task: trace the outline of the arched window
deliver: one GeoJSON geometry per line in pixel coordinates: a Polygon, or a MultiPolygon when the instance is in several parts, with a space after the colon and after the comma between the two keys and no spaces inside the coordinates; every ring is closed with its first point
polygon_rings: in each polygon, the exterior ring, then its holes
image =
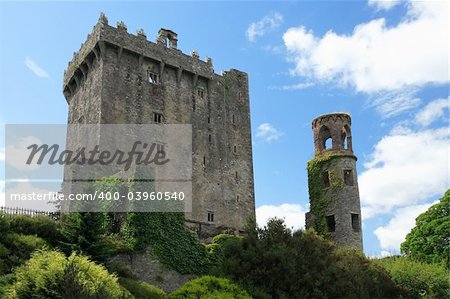
{"type": "Polygon", "coordinates": [[[321,150],[326,149],[331,149],[332,147],[332,142],[331,133],[328,127],[327,126],[323,126],[320,128],[319,135],[319,139],[321,150]]]}
{"type": "Polygon", "coordinates": [[[343,149],[347,150],[351,150],[351,134],[350,127],[347,125],[345,125],[343,129],[341,134],[342,136],[342,143],[343,149]]]}

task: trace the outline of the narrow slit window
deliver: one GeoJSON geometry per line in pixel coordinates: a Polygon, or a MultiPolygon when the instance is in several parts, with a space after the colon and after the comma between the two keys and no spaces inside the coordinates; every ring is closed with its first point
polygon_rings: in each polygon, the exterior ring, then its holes
{"type": "Polygon", "coordinates": [[[151,84],[158,84],[159,82],[159,76],[155,73],[148,71],[147,76],[148,74],[148,82],[151,84]]]}
{"type": "Polygon", "coordinates": [[[336,228],[335,220],[335,216],[333,215],[328,215],[330,216],[326,216],[327,227],[329,232],[335,232],[335,226],[336,228]]]}
{"type": "Polygon", "coordinates": [[[192,101],[192,110],[195,111],[196,109],[196,104],[195,97],[192,101]]]}
{"type": "Polygon", "coordinates": [[[154,113],[153,115],[153,119],[154,123],[162,123],[163,121],[163,115],[160,113],[154,113]]]}
{"type": "Polygon", "coordinates": [[[232,118],[232,123],[235,124],[235,116],[233,113],[232,118]]]}
{"type": "Polygon", "coordinates": [[[239,202],[240,200],[240,196],[238,194],[236,197],[236,202],[239,202]]]}
{"type": "Polygon", "coordinates": [[[207,165],[206,164],[206,158],[207,157],[203,156],[203,166],[207,165]]]}
{"type": "Polygon", "coordinates": [[[212,212],[208,212],[207,218],[208,220],[208,222],[214,222],[214,213],[212,212]]]}
{"type": "Polygon", "coordinates": [[[322,177],[323,183],[325,187],[329,187],[330,185],[329,173],[328,171],[324,171],[322,174],[322,177]]]}
{"type": "Polygon", "coordinates": [[[345,185],[349,186],[353,186],[353,177],[352,170],[344,170],[344,181],[345,185]]]}
{"type": "Polygon", "coordinates": [[[235,172],[235,177],[237,181],[239,179],[238,172],[235,172]]]}
{"type": "Polygon", "coordinates": [[[360,231],[360,225],[359,214],[352,213],[351,215],[352,225],[352,229],[355,231],[360,231]]]}
{"type": "Polygon", "coordinates": [[[207,119],[207,123],[210,124],[211,120],[209,116],[207,119]]]}
{"type": "Polygon", "coordinates": [[[204,90],[200,88],[197,90],[197,94],[198,98],[203,99],[204,99],[204,90]]]}
{"type": "Polygon", "coordinates": [[[237,153],[237,147],[238,146],[234,145],[233,150],[234,153],[237,153]]]}
{"type": "Polygon", "coordinates": [[[210,133],[208,136],[208,142],[211,143],[212,141],[212,137],[210,133]]]}

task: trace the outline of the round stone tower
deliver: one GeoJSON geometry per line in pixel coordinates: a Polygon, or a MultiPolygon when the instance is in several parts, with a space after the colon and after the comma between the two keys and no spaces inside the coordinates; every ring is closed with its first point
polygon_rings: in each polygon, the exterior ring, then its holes
{"type": "Polygon", "coordinates": [[[306,215],[306,228],[313,228],[321,235],[332,238],[340,246],[350,247],[362,250],[361,211],[356,169],[356,157],[353,153],[351,131],[351,116],[346,113],[333,113],[319,116],[312,121],[312,127],[314,136],[315,154],[314,158],[308,162],[308,181],[310,201],[310,210],[306,215]]]}

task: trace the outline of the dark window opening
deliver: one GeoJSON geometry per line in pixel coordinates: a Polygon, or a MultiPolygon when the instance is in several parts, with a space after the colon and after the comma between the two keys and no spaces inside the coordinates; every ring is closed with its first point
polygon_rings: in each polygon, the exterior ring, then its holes
{"type": "Polygon", "coordinates": [[[342,133],[342,146],[344,150],[347,150],[348,148],[347,136],[345,130],[342,133]]]}
{"type": "Polygon", "coordinates": [[[335,219],[334,215],[328,215],[330,216],[326,216],[327,227],[329,232],[335,232],[335,219]]]}
{"type": "Polygon", "coordinates": [[[162,123],[163,119],[163,115],[159,113],[154,113],[153,115],[153,119],[154,123],[162,123]]]}
{"type": "Polygon", "coordinates": [[[212,212],[208,212],[208,217],[207,215],[208,222],[214,222],[214,213],[212,212]]]}
{"type": "Polygon", "coordinates": [[[203,166],[207,165],[206,164],[206,158],[207,157],[203,156],[203,166]]]}
{"type": "Polygon", "coordinates": [[[202,89],[198,89],[197,91],[197,95],[199,98],[204,99],[204,90],[202,89]]]}
{"type": "Polygon", "coordinates": [[[356,214],[352,213],[351,215],[352,225],[352,229],[355,231],[360,231],[360,227],[359,214],[356,214]]]}
{"type": "Polygon", "coordinates": [[[148,71],[148,82],[151,84],[158,84],[159,82],[159,76],[155,73],[148,71]]]}
{"type": "Polygon", "coordinates": [[[344,181],[345,185],[349,186],[353,186],[353,179],[352,170],[344,170],[344,181]]]}
{"type": "Polygon", "coordinates": [[[196,109],[196,104],[195,97],[192,101],[192,108],[194,112],[196,109]]]}
{"type": "Polygon", "coordinates": [[[330,185],[329,173],[328,171],[324,171],[322,174],[322,177],[323,183],[325,187],[329,187],[330,185]]]}
{"type": "Polygon", "coordinates": [[[210,133],[208,136],[208,142],[211,143],[212,141],[212,137],[210,133]]]}
{"type": "Polygon", "coordinates": [[[239,202],[240,200],[240,196],[238,194],[236,197],[236,201],[239,202]]]}
{"type": "Polygon", "coordinates": [[[238,172],[235,172],[235,177],[237,181],[239,179],[238,172]]]}
{"type": "Polygon", "coordinates": [[[235,116],[233,113],[232,118],[232,123],[235,124],[235,116]]]}
{"type": "Polygon", "coordinates": [[[211,120],[210,121],[210,117],[207,118],[207,123],[210,124],[211,120]]]}
{"type": "Polygon", "coordinates": [[[233,148],[233,152],[236,153],[237,153],[237,149],[236,144],[233,148]]]}

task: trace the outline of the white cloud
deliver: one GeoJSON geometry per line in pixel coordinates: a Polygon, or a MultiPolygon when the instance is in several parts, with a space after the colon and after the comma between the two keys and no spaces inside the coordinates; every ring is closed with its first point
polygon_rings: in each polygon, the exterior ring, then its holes
{"type": "Polygon", "coordinates": [[[424,212],[432,205],[436,203],[423,204],[411,206],[403,208],[397,209],[394,216],[387,225],[378,227],[374,232],[378,239],[381,247],[385,251],[382,251],[382,255],[388,250],[392,250],[398,252],[400,248],[400,244],[404,241],[406,236],[411,230],[415,225],[415,220],[420,214],[424,212]]]}
{"type": "Polygon", "coordinates": [[[30,150],[26,148],[33,144],[43,144],[40,140],[33,136],[27,136],[16,141],[16,143],[8,145],[5,150],[8,152],[8,159],[5,161],[8,165],[18,170],[25,171],[33,171],[40,168],[42,166],[37,163],[37,159],[33,159],[33,161],[29,164],[25,164],[30,155],[30,150]]]}
{"type": "Polygon", "coordinates": [[[404,88],[400,90],[389,91],[385,92],[379,92],[370,97],[369,98],[369,106],[374,108],[385,118],[393,117],[418,106],[421,102],[420,98],[415,97],[415,93],[417,92],[417,88],[404,88]]]}
{"type": "Polygon", "coordinates": [[[438,99],[431,102],[420,111],[416,114],[415,118],[416,122],[425,127],[426,126],[430,125],[432,122],[437,120],[443,116],[444,116],[445,110],[449,110],[450,108],[450,98],[446,98],[448,99],[438,99]]]}
{"type": "Polygon", "coordinates": [[[264,227],[269,219],[275,217],[280,218],[285,220],[286,226],[295,230],[298,229],[304,228],[305,220],[305,216],[306,210],[301,205],[297,204],[289,204],[285,203],[278,206],[270,205],[265,205],[261,206],[256,209],[256,217],[257,223],[259,227],[264,227]]]}
{"type": "Polygon", "coordinates": [[[388,10],[400,3],[400,0],[368,0],[368,4],[373,7],[377,8],[379,10],[388,10]]]}
{"type": "Polygon", "coordinates": [[[5,148],[0,148],[0,161],[4,161],[5,159],[5,148]]]}
{"type": "Polygon", "coordinates": [[[447,127],[437,129],[416,131],[406,128],[395,130],[380,140],[376,145],[369,161],[364,164],[365,169],[358,178],[360,190],[360,195],[363,208],[363,217],[366,219],[391,211],[396,208],[419,204],[427,201],[430,197],[443,194],[449,187],[449,155],[450,133],[447,127]]]}
{"type": "Polygon", "coordinates": [[[273,14],[265,16],[260,20],[256,22],[251,23],[247,29],[246,33],[248,40],[252,42],[256,40],[257,37],[265,35],[268,32],[280,26],[283,22],[283,16],[279,13],[273,13],[273,14]]]}
{"type": "Polygon", "coordinates": [[[269,86],[268,89],[273,90],[282,90],[286,91],[295,90],[300,90],[308,88],[314,86],[314,83],[308,82],[301,82],[303,83],[298,83],[290,85],[276,86],[269,86]]]}
{"type": "Polygon", "coordinates": [[[274,128],[271,124],[267,123],[264,123],[258,126],[256,136],[257,137],[261,138],[269,142],[279,139],[283,134],[284,133],[274,128]]]}
{"type": "Polygon", "coordinates": [[[355,26],[351,35],[338,34],[330,30],[323,37],[315,36],[313,32],[303,27],[296,27],[288,29],[283,36],[284,43],[288,51],[290,60],[296,65],[291,74],[314,78],[321,81],[336,81],[343,86],[353,86],[357,91],[370,93],[393,90],[400,90],[406,87],[419,86],[429,83],[444,84],[449,82],[448,69],[448,3],[436,1],[410,1],[407,5],[407,15],[397,26],[388,26],[384,18],[377,19],[355,26]]]}
{"type": "Polygon", "coordinates": [[[25,61],[24,62],[27,68],[31,70],[35,75],[41,78],[44,78],[49,79],[50,77],[48,73],[36,63],[34,61],[27,57],[25,61]]]}

